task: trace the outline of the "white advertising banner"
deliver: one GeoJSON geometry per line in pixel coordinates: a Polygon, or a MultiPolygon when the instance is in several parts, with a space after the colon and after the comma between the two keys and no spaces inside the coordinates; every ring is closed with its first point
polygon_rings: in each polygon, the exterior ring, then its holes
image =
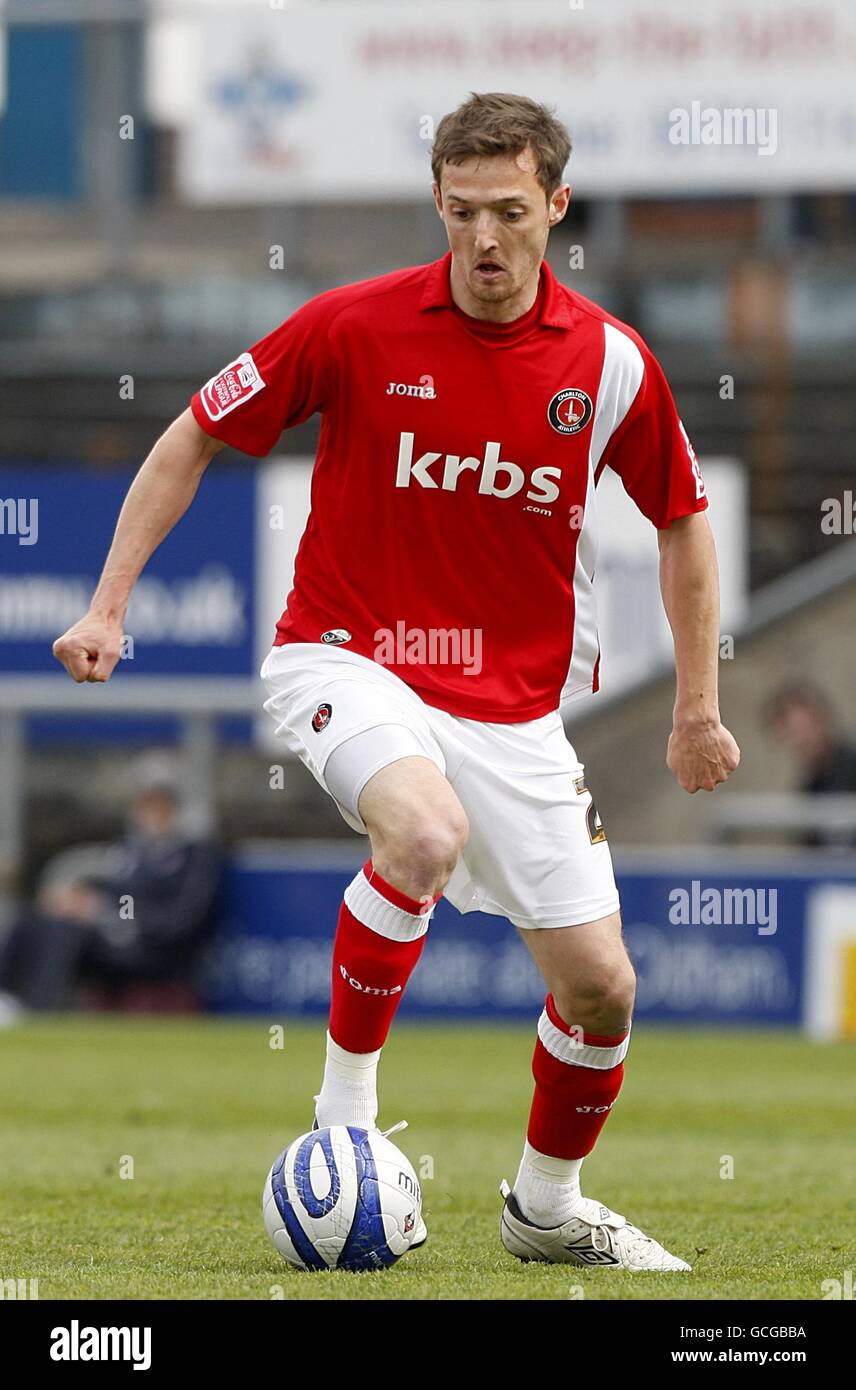
{"type": "Polygon", "coordinates": [[[430,181],[429,151],[436,123],[474,90],[519,92],[554,105],[574,137],[569,179],[581,196],[852,188],[856,185],[856,10],[853,0],[710,0],[694,7],[681,0],[394,0],[211,4],[199,0],[179,20],[153,19],[150,36],[148,98],[153,117],[180,129],[179,178],[184,197],[198,202],[267,202],[425,198],[430,181]]]}

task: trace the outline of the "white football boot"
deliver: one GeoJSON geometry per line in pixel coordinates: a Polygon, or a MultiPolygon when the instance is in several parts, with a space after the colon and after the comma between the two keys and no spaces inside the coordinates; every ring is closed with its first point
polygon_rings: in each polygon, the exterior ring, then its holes
{"type": "MultiPolygon", "coordinates": [[[[428,1237],[427,1227],[422,1216],[420,1206],[420,1213],[415,1232],[407,1251],[417,1248],[425,1243],[428,1237]]],[[[407,1127],[407,1120],[402,1120],[386,1131],[378,1131],[385,1138],[407,1127]]],[[[319,1128],[317,1118],[313,1117],[312,1131],[319,1128]]],[[[314,1100],[318,1101],[319,1097],[315,1095],[314,1100]]]]}
{"type": "Polygon", "coordinates": [[[574,1216],[555,1228],[542,1228],[535,1225],[524,1216],[507,1182],[503,1179],[499,1191],[505,1199],[500,1222],[500,1233],[503,1246],[520,1260],[570,1264],[585,1267],[612,1267],[638,1271],[691,1271],[691,1265],[667,1251],[655,1240],[597,1201],[580,1197],[574,1216]]]}

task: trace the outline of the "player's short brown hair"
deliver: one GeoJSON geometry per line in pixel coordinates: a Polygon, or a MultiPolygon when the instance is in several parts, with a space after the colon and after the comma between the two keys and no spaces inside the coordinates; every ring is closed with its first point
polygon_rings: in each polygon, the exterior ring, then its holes
{"type": "Polygon", "coordinates": [[[443,163],[455,164],[474,156],[517,155],[530,146],[537,159],[537,179],[549,199],[560,184],[572,147],[568,130],[555,116],[553,110],[526,97],[508,93],[473,93],[456,110],[443,116],[438,126],[431,154],[432,172],[439,186],[443,163]]]}

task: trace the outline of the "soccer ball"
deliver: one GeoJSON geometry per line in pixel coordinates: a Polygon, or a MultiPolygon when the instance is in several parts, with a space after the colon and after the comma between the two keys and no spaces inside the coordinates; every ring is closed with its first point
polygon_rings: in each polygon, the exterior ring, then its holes
{"type": "Polygon", "coordinates": [[[383,1133],[354,1126],[335,1125],[300,1135],[282,1152],[267,1175],[262,1200],[265,1228],[282,1258],[301,1269],[377,1270],[392,1265],[407,1251],[420,1221],[421,1191],[410,1161],[383,1133]]]}

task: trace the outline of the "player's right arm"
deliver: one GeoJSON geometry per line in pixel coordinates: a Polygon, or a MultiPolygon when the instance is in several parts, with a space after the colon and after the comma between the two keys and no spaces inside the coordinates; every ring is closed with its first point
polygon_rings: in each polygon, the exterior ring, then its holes
{"type": "Polygon", "coordinates": [[[189,408],[175,420],[156,443],[137,474],[127,494],[118,518],[114,537],[88,612],[53,644],[53,654],[77,683],[107,681],[120,657],[124,619],[134,585],[150,557],[188,509],[208,463],[225,445],[202,430],[189,408]]]}
{"type": "Polygon", "coordinates": [[[119,516],[113,542],[88,613],[53,644],[53,652],[75,681],[106,682],[120,658],[124,621],[133,586],[149,558],[189,507],[208,462],[225,444],[257,458],[267,457],[284,430],[329,407],[332,395],[330,322],[349,295],[341,288],[310,300],[248,351],[239,355],[192,397],[190,407],[173,422],[149,455],[130,488],[119,516]]]}

